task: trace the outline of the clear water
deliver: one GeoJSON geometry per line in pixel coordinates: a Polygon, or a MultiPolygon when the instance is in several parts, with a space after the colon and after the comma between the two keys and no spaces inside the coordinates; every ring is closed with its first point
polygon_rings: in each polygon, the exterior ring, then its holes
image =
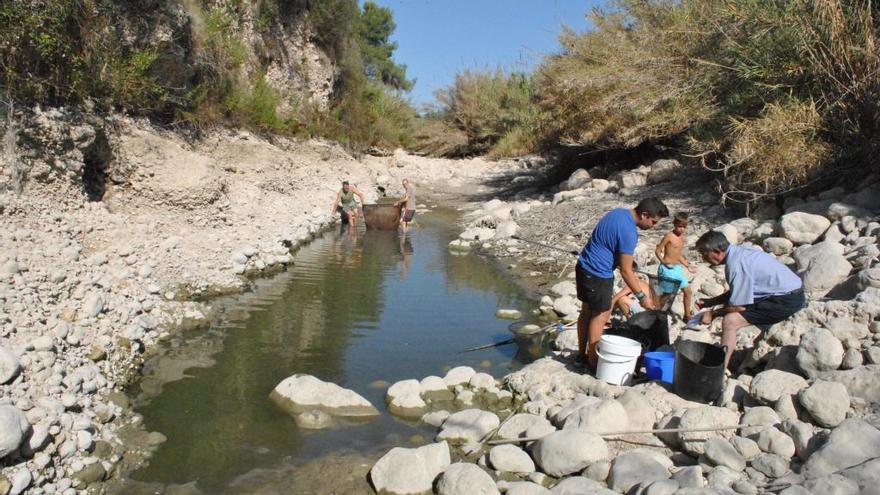
{"type": "Polygon", "coordinates": [[[351,452],[370,452],[408,443],[407,439],[416,434],[432,440],[435,429],[394,418],[385,410],[385,387],[371,386],[377,379],[389,382],[433,374],[442,376],[449,366],[470,365],[499,377],[533,358],[518,351],[514,345],[461,354],[461,350],[510,338],[509,321],[494,318],[496,308],[518,308],[525,314],[535,305],[490,262],[476,255],[455,255],[446,246],[455,236],[453,211],[438,210],[418,217],[420,226],[403,239],[397,232],[365,231],[355,235],[335,229],[297,251],[293,268],[269,280],[260,281],[256,290],[222,304],[224,324],[171,341],[160,357],[149,363],[135,396],[135,408],[144,416],[147,429],[163,433],[168,439],[155,453],[148,466],[133,476],[140,481],[183,484],[193,482],[207,493],[228,492],[234,480],[265,470],[351,452]],[[293,419],[266,399],[276,384],[293,373],[306,373],[357,391],[383,412],[371,422],[315,431],[298,429],[293,419]]]}

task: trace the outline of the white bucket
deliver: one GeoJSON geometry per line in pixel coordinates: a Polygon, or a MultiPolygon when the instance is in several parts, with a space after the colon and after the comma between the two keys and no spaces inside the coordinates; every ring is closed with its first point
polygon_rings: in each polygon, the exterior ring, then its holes
{"type": "Polygon", "coordinates": [[[612,335],[606,335],[601,337],[598,347],[598,363],[596,377],[613,385],[628,385],[631,381],[635,368],[637,360],[642,350],[641,344],[634,340],[612,335]]]}

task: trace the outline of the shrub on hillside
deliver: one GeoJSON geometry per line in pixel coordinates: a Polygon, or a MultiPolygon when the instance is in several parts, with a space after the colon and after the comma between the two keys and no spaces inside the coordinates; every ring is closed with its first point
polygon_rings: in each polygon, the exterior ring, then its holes
{"type": "Polygon", "coordinates": [[[725,171],[733,198],[748,200],[822,180],[843,165],[861,165],[877,146],[880,111],[880,60],[878,7],[869,1],[745,0],[621,0],[614,12],[594,12],[595,29],[581,35],[567,31],[562,34],[563,53],[549,57],[536,73],[541,114],[537,124],[543,144],[568,143],[597,148],[631,148],[643,143],[675,143],[688,147],[709,166],[725,171]]]}
{"type": "Polygon", "coordinates": [[[537,114],[537,108],[532,100],[535,89],[531,76],[519,73],[507,74],[500,70],[490,71],[478,71],[466,70],[457,74],[453,85],[438,92],[437,97],[442,107],[441,116],[451,124],[464,132],[468,139],[468,146],[471,153],[483,153],[488,151],[502,140],[507,142],[506,146],[508,150],[528,147],[528,140],[522,137],[531,135],[537,114]]]}

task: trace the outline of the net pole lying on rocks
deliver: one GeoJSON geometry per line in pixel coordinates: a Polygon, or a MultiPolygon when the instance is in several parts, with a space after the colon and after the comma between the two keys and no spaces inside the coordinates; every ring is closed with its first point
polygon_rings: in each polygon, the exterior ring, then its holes
{"type": "MultiPolygon", "coordinates": [[[[708,427],[704,428],[669,428],[645,430],[622,431],[597,433],[598,435],[603,437],[636,434],[677,433],[710,432],[716,431],[735,430],[757,425],[741,424],[733,426],[708,427]]],[[[491,445],[496,445],[514,443],[531,442],[539,440],[544,437],[530,437],[524,438],[498,440],[494,440],[487,442],[491,445]]]]}

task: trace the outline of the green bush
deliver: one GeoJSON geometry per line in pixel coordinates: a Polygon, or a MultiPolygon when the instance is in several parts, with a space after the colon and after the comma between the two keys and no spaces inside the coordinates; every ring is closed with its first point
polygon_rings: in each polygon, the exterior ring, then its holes
{"type": "Polygon", "coordinates": [[[485,153],[504,140],[507,154],[515,148],[524,148],[529,140],[524,137],[533,133],[538,110],[532,99],[535,91],[534,83],[528,75],[519,73],[507,74],[500,70],[490,71],[475,71],[467,70],[457,74],[453,85],[438,92],[437,97],[442,106],[441,115],[452,125],[463,131],[467,136],[470,153],[485,153]]]}
{"type": "Polygon", "coordinates": [[[876,161],[867,159],[877,147],[880,116],[880,39],[880,9],[867,0],[679,0],[621,0],[612,12],[593,12],[594,29],[581,35],[565,30],[560,39],[564,51],[546,59],[536,73],[540,111],[537,127],[539,140],[546,146],[562,142],[586,147],[628,149],[644,143],[672,144],[700,158],[707,166],[725,172],[728,197],[747,201],[825,180],[838,180],[843,166],[876,166],[876,161]]]}

